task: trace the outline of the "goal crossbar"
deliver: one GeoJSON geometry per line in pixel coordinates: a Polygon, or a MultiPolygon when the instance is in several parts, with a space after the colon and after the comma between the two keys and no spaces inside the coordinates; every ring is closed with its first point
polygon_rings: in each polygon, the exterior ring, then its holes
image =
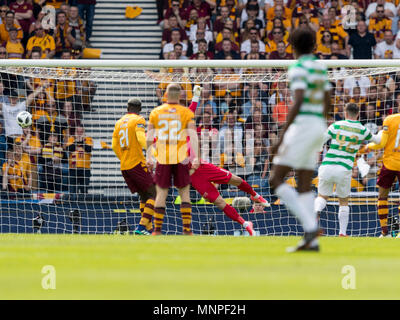
{"type": "MultiPolygon", "coordinates": [[[[90,60],[64,60],[42,59],[35,60],[29,59],[0,59],[0,67],[60,67],[93,68],[97,67],[106,68],[145,68],[149,69],[154,68],[196,68],[200,67],[219,68],[286,68],[292,64],[295,60],[90,60]]],[[[323,60],[328,68],[345,67],[353,67],[357,68],[364,67],[368,67],[372,68],[379,67],[400,67],[400,59],[395,59],[389,60],[385,59],[367,60],[360,60],[354,59],[352,60],[323,60]]]]}

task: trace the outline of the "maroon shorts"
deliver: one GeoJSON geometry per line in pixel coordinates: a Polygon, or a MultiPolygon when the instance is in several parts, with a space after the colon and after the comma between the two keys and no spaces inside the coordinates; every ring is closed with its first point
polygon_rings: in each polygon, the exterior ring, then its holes
{"type": "Polygon", "coordinates": [[[213,183],[222,184],[228,184],[232,176],[232,173],[226,170],[209,163],[202,163],[198,169],[191,175],[191,179],[192,185],[202,196],[210,202],[214,202],[218,197],[220,195],[213,183]]]}
{"type": "Polygon", "coordinates": [[[157,163],[155,173],[155,184],[162,188],[168,188],[172,186],[171,181],[173,177],[173,182],[174,186],[178,188],[182,188],[190,184],[191,178],[190,180],[189,167],[187,164],[178,163],[180,164],[161,164],[157,163]]]}
{"type": "Polygon", "coordinates": [[[154,184],[154,177],[149,171],[147,167],[144,163],[140,163],[131,169],[127,170],[121,170],[122,174],[129,188],[132,193],[138,192],[145,191],[154,184]]]}
{"type": "Polygon", "coordinates": [[[390,189],[392,186],[397,176],[400,182],[400,171],[394,171],[387,169],[383,164],[381,169],[377,181],[377,185],[381,187],[386,189],[390,189]]]}

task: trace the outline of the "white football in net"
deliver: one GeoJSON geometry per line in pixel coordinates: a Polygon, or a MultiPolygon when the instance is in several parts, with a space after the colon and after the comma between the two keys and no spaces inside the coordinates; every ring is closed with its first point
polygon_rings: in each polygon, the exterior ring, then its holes
{"type": "Polygon", "coordinates": [[[20,111],[22,112],[18,113],[16,119],[18,124],[23,128],[29,127],[32,123],[32,116],[29,112],[25,111],[20,111]]]}

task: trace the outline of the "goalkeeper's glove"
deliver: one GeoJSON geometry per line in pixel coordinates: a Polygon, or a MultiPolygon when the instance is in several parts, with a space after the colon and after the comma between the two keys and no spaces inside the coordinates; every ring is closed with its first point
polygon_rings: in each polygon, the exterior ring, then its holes
{"type": "Polygon", "coordinates": [[[202,87],[197,85],[195,85],[193,89],[193,96],[192,101],[195,102],[199,102],[202,89],[202,87]]]}

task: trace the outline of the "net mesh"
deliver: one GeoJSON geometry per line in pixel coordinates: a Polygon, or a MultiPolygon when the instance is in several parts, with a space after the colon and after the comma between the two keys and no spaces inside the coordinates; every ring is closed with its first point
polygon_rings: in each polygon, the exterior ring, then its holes
{"type": "MultiPolygon", "coordinates": [[[[203,89],[196,115],[197,130],[202,137],[202,156],[217,166],[221,166],[246,180],[254,189],[271,203],[271,208],[259,208],[242,199],[250,196],[232,186],[219,184],[218,189],[227,202],[233,204],[244,218],[253,222],[257,231],[263,235],[298,235],[303,231],[297,221],[271,192],[268,181],[270,166],[268,160],[269,148],[276,140],[280,129],[285,122],[291,97],[288,87],[286,70],[281,68],[254,69],[210,68],[163,69],[101,68],[83,68],[2,67],[0,71],[3,81],[2,158],[2,186],[0,232],[108,233],[132,231],[139,222],[140,214],[138,195],[130,193],[119,169],[119,161],[111,148],[111,138],[115,123],[126,111],[128,98],[139,97],[143,104],[142,115],[147,119],[153,108],[165,101],[165,90],[168,83],[180,83],[184,92],[180,102],[187,107],[190,103],[194,84],[200,85],[203,89]],[[22,132],[13,121],[19,111],[25,109],[33,115],[33,125],[22,132]],[[219,143],[223,138],[230,149],[222,150],[219,143]],[[13,105],[12,95],[16,92],[19,100],[13,105]],[[235,109],[234,121],[230,116],[229,109],[235,109]]],[[[334,88],[332,96],[334,111],[329,123],[343,118],[343,107],[348,102],[354,102],[360,106],[360,120],[374,133],[380,131],[385,116],[397,112],[400,74],[398,67],[380,68],[338,68],[329,70],[329,78],[334,88]]],[[[364,156],[371,168],[366,176],[361,176],[356,165],[353,172],[348,233],[354,236],[373,236],[381,233],[377,212],[377,197],[376,178],[381,166],[381,152],[372,152],[364,156]]],[[[223,235],[242,234],[242,227],[228,218],[218,209],[206,201],[193,189],[191,195],[193,206],[193,233],[223,235]]],[[[162,230],[168,234],[180,234],[183,228],[176,189],[171,189],[168,198],[167,212],[162,230]]],[[[327,235],[338,235],[337,199],[334,194],[329,200],[327,209],[321,213],[320,223],[327,235]]],[[[389,196],[390,213],[394,224],[398,209],[397,183],[389,196]]],[[[296,187],[296,177],[291,173],[286,182],[296,187]]],[[[318,181],[316,169],[312,187],[317,191],[318,181]]],[[[321,160],[326,150],[326,146],[321,154],[321,160]]]]}

